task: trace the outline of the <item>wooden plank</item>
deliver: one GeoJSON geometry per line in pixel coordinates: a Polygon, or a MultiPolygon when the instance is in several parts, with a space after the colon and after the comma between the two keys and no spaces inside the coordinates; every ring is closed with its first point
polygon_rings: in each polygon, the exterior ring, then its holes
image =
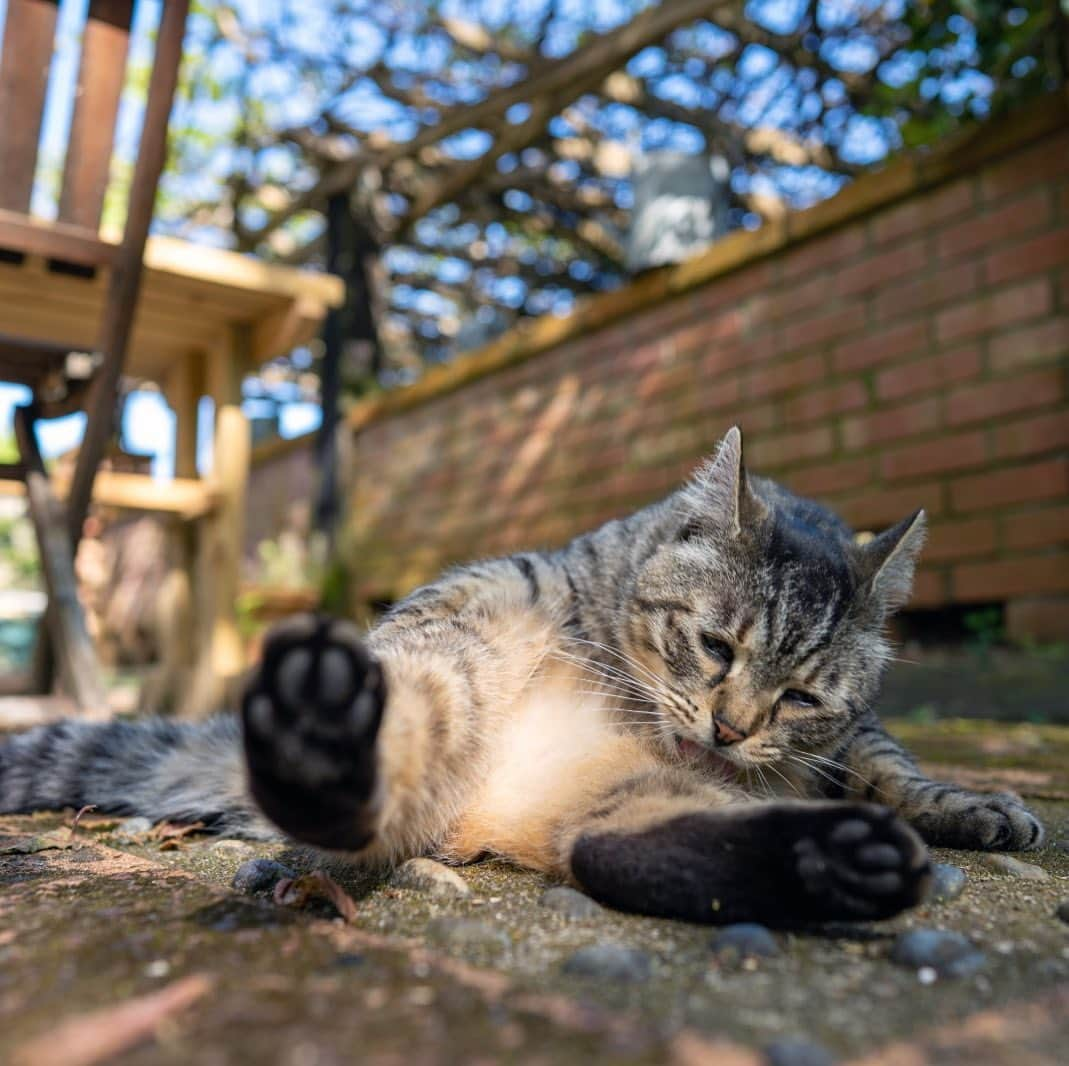
{"type": "MultiPolygon", "coordinates": [[[[114,244],[104,241],[91,231],[64,223],[39,221],[3,207],[5,200],[0,188],[0,248],[21,251],[25,253],[87,266],[108,266],[117,259],[118,249],[114,244]]],[[[0,126],[0,172],[4,165],[2,124],[0,126]]]]}
{"type": "Polygon", "coordinates": [[[74,548],[68,530],[66,515],[48,480],[34,434],[34,415],[28,407],[18,407],[15,413],[15,432],[23,463],[26,467],[26,488],[29,512],[36,534],[49,602],[46,616],[53,650],[63,686],[83,712],[89,714],[104,714],[107,710],[106,690],[78,596],[73,563],[74,548]]]}
{"type": "MultiPolygon", "coordinates": [[[[210,513],[217,506],[219,494],[212,483],[193,478],[175,478],[168,481],[158,481],[147,475],[105,470],[99,471],[94,486],[93,502],[98,505],[122,510],[170,515],[189,521],[199,519],[210,513]]],[[[0,496],[18,496],[26,494],[24,481],[25,467],[21,464],[0,464],[0,496]]],[[[56,496],[62,500],[69,492],[70,478],[57,475],[53,483],[56,496]]]]}
{"type": "MultiPolygon", "coordinates": [[[[0,59],[0,208],[27,212],[30,205],[48,76],[52,58],[57,9],[53,0],[9,0],[0,59]]],[[[0,234],[0,247],[4,245],[0,234]]]]}
{"type": "Polygon", "coordinates": [[[96,231],[99,227],[108,182],[116,122],[125,74],[133,0],[91,0],[83,39],[75,105],[68,143],[59,208],[59,219],[96,231]]]}
{"type": "MultiPolygon", "coordinates": [[[[58,696],[2,696],[0,700],[0,733],[18,732],[64,719],[77,713],[78,708],[69,698],[58,696]]],[[[93,716],[99,720],[110,717],[110,713],[93,716]]]]}
{"type": "Polygon", "coordinates": [[[165,398],[175,413],[175,473],[178,477],[195,478],[197,474],[197,437],[199,402],[203,392],[203,360],[200,352],[192,352],[184,359],[176,360],[168,372],[164,387],[165,398]]]}

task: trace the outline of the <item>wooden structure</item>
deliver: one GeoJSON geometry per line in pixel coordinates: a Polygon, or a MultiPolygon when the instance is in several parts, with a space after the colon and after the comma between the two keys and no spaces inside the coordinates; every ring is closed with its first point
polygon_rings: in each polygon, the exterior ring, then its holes
{"type": "MultiPolygon", "coordinates": [[[[172,514],[188,562],[183,575],[191,584],[193,633],[183,634],[188,668],[177,678],[187,710],[211,706],[243,664],[235,617],[249,446],[249,429],[240,407],[243,374],[315,336],[328,308],[343,301],[343,284],[336,278],[261,264],[247,257],[147,235],[166,145],[166,131],[179,65],[188,0],[165,0],[122,240],[105,239],[99,232],[125,68],[133,0],[90,0],[82,46],[78,82],[56,221],[42,221],[29,215],[57,12],[53,0],[9,0],[0,56],[0,379],[26,383],[35,399],[16,419],[21,463],[0,470],[0,476],[28,495],[50,595],[48,629],[62,687],[83,710],[100,709],[105,694],[74,591],[73,556],[91,498],[117,507],[172,514]],[[165,486],[139,475],[96,471],[115,430],[120,377],[158,384],[177,414],[176,479],[165,486]],[[47,478],[37,448],[33,422],[77,410],[87,411],[86,431],[72,476],[61,484],[47,478]],[[208,476],[197,478],[198,406],[204,394],[214,399],[214,461],[208,476]]],[[[52,671],[41,669],[37,687],[50,688],[52,671]]]]}

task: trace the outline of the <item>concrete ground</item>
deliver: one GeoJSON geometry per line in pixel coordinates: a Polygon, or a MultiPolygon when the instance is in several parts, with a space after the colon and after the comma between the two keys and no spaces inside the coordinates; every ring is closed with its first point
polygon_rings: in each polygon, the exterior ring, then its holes
{"type": "Polygon", "coordinates": [[[938,851],[937,858],[967,871],[966,889],[951,902],[929,903],[892,922],[777,935],[774,957],[740,957],[711,949],[712,929],[595,911],[575,917],[543,904],[544,880],[493,862],[461,870],[470,895],[445,896],[334,873],[356,901],[355,918],[347,923],[322,900],[296,909],[229,888],[236,867],[253,857],[276,857],[299,867],[308,861],[283,849],[203,836],[164,837],[88,814],[71,837],[62,814],[0,819],[0,1062],[65,1066],[103,1061],[208,1066],[251,1063],[322,1066],[338,1063],[644,1063],[805,1066],[834,1061],[902,1066],[1064,1063],[1069,1045],[1069,923],[1055,912],[1069,897],[1069,727],[957,721],[902,722],[895,725],[934,770],[977,787],[1013,788],[1030,798],[1049,826],[1048,845],[1022,858],[1031,866],[1001,868],[979,854],[938,851]],[[891,960],[896,935],[915,928],[961,931],[981,952],[958,977],[891,960]],[[590,977],[571,958],[589,946],[601,946],[590,977]],[[633,949],[605,960],[607,944],[633,949]]]}

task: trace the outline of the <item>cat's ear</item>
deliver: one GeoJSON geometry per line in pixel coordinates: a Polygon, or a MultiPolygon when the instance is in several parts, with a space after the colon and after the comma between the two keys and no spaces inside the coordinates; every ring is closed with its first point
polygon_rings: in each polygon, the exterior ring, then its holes
{"type": "Polygon", "coordinates": [[[743,529],[767,516],[767,508],[754,494],[749,485],[743,461],[741,431],[733,426],[721,441],[714,455],[699,468],[684,488],[682,498],[684,515],[678,539],[688,539],[714,533],[737,536],[743,529]]]}
{"type": "Polygon", "coordinates": [[[865,588],[878,599],[887,611],[893,611],[905,604],[911,593],[916,562],[924,543],[926,532],[926,515],[922,509],[857,548],[865,588]]]}

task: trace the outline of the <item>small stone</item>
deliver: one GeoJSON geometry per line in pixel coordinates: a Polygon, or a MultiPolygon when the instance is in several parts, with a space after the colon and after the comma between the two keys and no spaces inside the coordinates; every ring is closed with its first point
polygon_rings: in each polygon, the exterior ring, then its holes
{"type": "Polygon", "coordinates": [[[248,852],[252,850],[251,846],[247,843],[240,840],[223,838],[211,844],[208,849],[213,852],[231,853],[237,855],[248,852]]]}
{"type": "Polygon", "coordinates": [[[390,886],[412,890],[440,897],[451,897],[460,898],[469,896],[471,892],[469,885],[453,870],[443,864],[430,859],[421,857],[408,860],[394,870],[389,880],[390,886]]]}
{"type": "Polygon", "coordinates": [[[986,963],[986,956],[966,937],[957,932],[928,929],[914,929],[902,933],[895,940],[890,956],[893,961],[921,972],[929,969],[934,972],[929,979],[934,976],[956,978],[968,977],[978,972],[986,963]]]}
{"type": "Polygon", "coordinates": [[[1056,916],[1064,922],[1069,924],[1069,899],[1060,902],[1055,911],[1056,916]]]}
{"type": "Polygon", "coordinates": [[[563,965],[563,971],[568,975],[602,979],[623,983],[643,983],[650,978],[652,967],[650,956],[642,950],[610,942],[581,948],[568,958],[563,965]]]}
{"type": "Polygon", "coordinates": [[[441,946],[452,948],[500,951],[511,948],[511,939],[505,930],[489,922],[467,917],[440,917],[430,922],[425,929],[429,939],[441,946]]]}
{"type": "Polygon", "coordinates": [[[114,830],[117,835],[131,838],[141,836],[148,833],[152,828],[154,823],[149,818],[140,816],[123,819],[114,830]]]}
{"type": "Polygon", "coordinates": [[[764,1055],[768,1066],[834,1066],[835,1058],[825,1047],[800,1038],[786,1038],[772,1043],[765,1048],[764,1055]]]}
{"type": "Polygon", "coordinates": [[[729,960],[735,960],[774,957],[780,953],[779,945],[772,933],[764,926],[754,923],[738,923],[723,927],[713,938],[710,945],[714,954],[729,960]]]}
{"type": "Polygon", "coordinates": [[[292,879],[297,877],[296,872],[277,861],[266,859],[253,859],[242,863],[235,873],[230,886],[245,895],[259,895],[272,893],[276,884],[283,879],[292,879]]]}
{"type": "Polygon", "coordinates": [[[932,880],[927,902],[945,903],[952,901],[961,895],[967,882],[967,876],[964,870],[959,867],[947,864],[936,863],[932,868],[932,880]]]}
{"type": "Polygon", "coordinates": [[[987,853],[980,856],[978,860],[981,865],[995,872],[1025,880],[1034,881],[1045,881],[1050,879],[1048,872],[1040,866],[1022,861],[1001,853],[987,853]]]}
{"type": "Polygon", "coordinates": [[[543,893],[540,901],[543,906],[555,911],[570,919],[585,919],[595,917],[603,912],[603,908],[588,896],[567,886],[556,886],[550,888],[543,893]]]}

